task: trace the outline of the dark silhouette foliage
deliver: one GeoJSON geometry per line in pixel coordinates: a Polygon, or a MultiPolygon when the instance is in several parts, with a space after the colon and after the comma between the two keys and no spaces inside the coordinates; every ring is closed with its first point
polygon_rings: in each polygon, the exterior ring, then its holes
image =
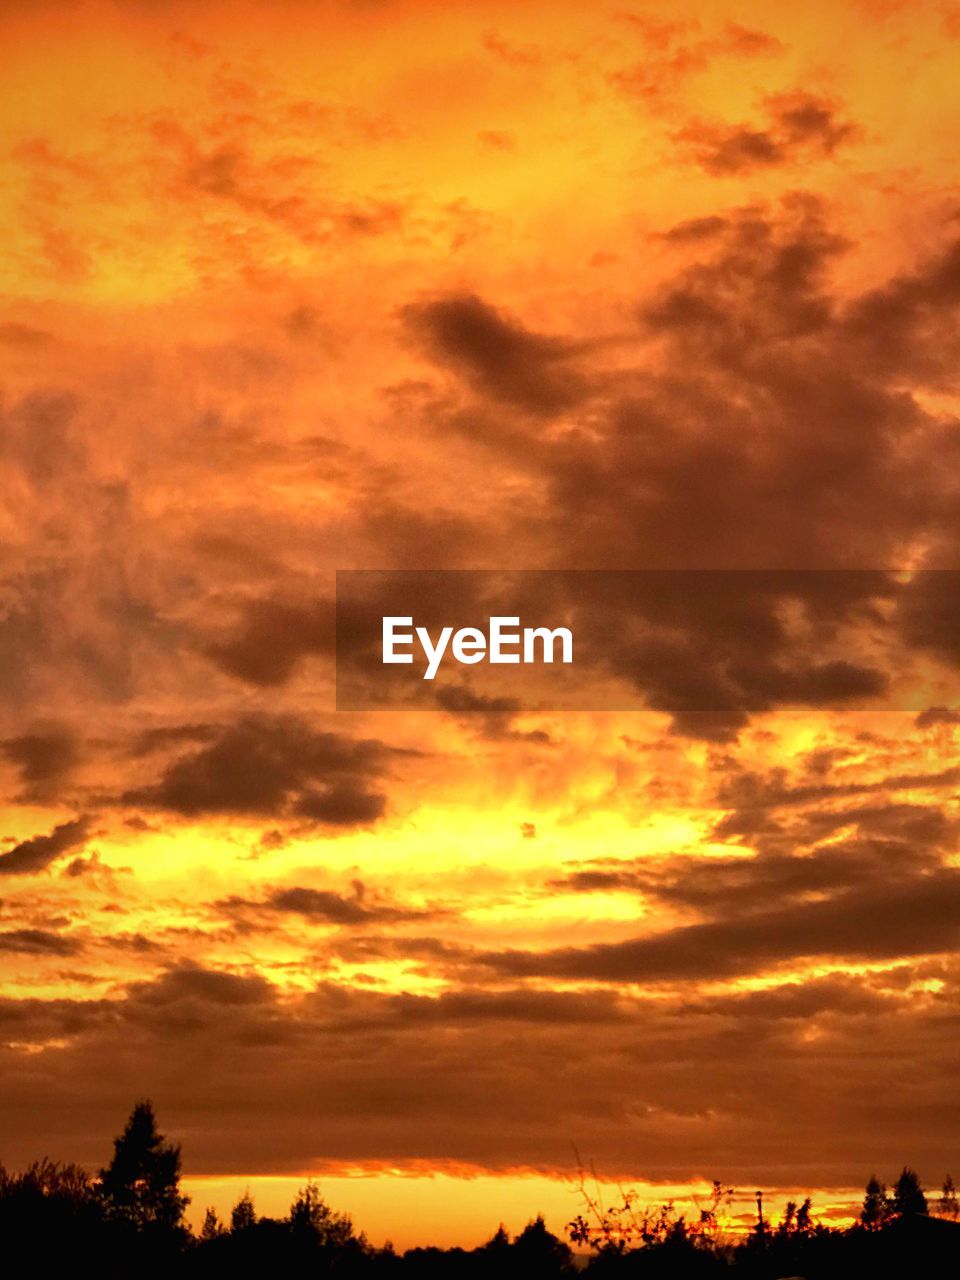
{"type": "Polygon", "coordinates": [[[188,1278],[336,1277],[340,1280],[592,1280],[697,1280],[723,1276],[733,1280],[778,1280],[782,1277],[835,1280],[864,1275],[876,1280],[955,1274],[960,1263],[960,1226],[953,1178],[947,1175],[933,1216],[917,1173],[905,1166],[890,1194],[875,1175],[869,1179],[858,1223],[843,1230],[818,1223],[811,1200],[787,1204],[779,1223],[769,1219],[759,1192],[753,1230],[735,1233],[724,1227],[733,1190],[717,1182],[689,1221],[669,1203],[645,1209],[629,1190],[610,1209],[580,1181],[585,1212],[569,1223],[568,1234],[579,1256],[536,1215],[515,1238],[502,1226],[479,1248],[415,1248],[398,1255],[390,1245],[375,1250],[347,1216],[334,1210],[311,1181],[300,1190],[284,1219],[260,1216],[248,1191],[233,1207],[228,1228],[210,1207],[197,1235],[182,1225],[187,1198],[180,1191],[180,1151],[160,1135],[150,1102],[140,1102],[114,1146],[114,1157],[96,1181],[76,1165],[39,1161],[17,1175],[0,1167],[0,1235],[7,1259],[24,1259],[34,1275],[95,1274],[99,1280],[188,1278]]]}
{"type": "Polygon", "coordinates": [[[135,1106],[123,1132],[114,1142],[114,1159],[100,1174],[100,1191],[109,1216],[123,1220],[139,1231],[155,1228],[168,1232],[180,1227],[188,1199],[179,1193],[180,1148],[166,1143],[158,1131],[152,1106],[149,1101],[142,1101],[135,1106]]]}
{"type": "Polygon", "coordinates": [[[892,1215],[892,1205],[887,1195],[886,1188],[874,1174],[867,1183],[863,1204],[860,1215],[860,1223],[866,1230],[875,1231],[880,1230],[889,1220],[892,1215]]]}
{"type": "Polygon", "coordinates": [[[941,1194],[938,1204],[938,1210],[941,1217],[955,1222],[960,1214],[960,1206],[955,1185],[952,1176],[948,1173],[943,1182],[941,1194]]]}
{"type": "Polygon", "coordinates": [[[893,1210],[900,1217],[907,1217],[913,1215],[927,1215],[928,1211],[927,1201],[918,1176],[916,1172],[908,1167],[904,1167],[896,1184],[893,1200],[893,1210]]]}

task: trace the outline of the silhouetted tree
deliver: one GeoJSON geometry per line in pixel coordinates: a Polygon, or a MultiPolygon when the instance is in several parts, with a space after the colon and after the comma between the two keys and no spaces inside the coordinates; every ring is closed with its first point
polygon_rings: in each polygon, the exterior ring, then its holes
{"type": "Polygon", "coordinates": [[[317,1244],[327,1249],[343,1249],[357,1241],[350,1217],[333,1211],[323,1199],[317,1186],[311,1181],[299,1191],[290,1209],[288,1220],[291,1229],[294,1233],[312,1236],[317,1244]]]}
{"type": "Polygon", "coordinates": [[[607,1209],[599,1194],[584,1193],[592,1223],[581,1216],[570,1227],[571,1235],[590,1245],[594,1256],[576,1269],[570,1249],[536,1216],[513,1240],[503,1226],[479,1249],[419,1247],[399,1256],[390,1248],[373,1250],[345,1214],[334,1212],[311,1181],[299,1191],[285,1218],[259,1217],[248,1190],[232,1208],[229,1232],[211,1207],[196,1238],[179,1225],[186,1201],[179,1191],[179,1152],[159,1135],[150,1103],[140,1103],[116,1143],[114,1159],[96,1183],[80,1168],[44,1160],[15,1175],[0,1167],[0,1237],[6,1258],[25,1258],[34,1277],[96,1274],[100,1280],[260,1280],[269,1275],[341,1280],[577,1280],[689,1280],[770,1280],[774,1277],[803,1276],[810,1280],[844,1280],[862,1275],[884,1280],[957,1274],[960,1269],[960,1229],[954,1180],[945,1178],[938,1217],[928,1216],[926,1198],[916,1172],[904,1167],[891,1197],[876,1177],[869,1179],[858,1226],[845,1230],[814,1223],[810,1199],[789,1203],[775,1228],[758,1192],[755,1228],[736,1242],[720,1238],[720,1208],[732,1193],[717,1182],[707,1208],[696,1202],[700,1217],[689,1225],[672,1204],[642,1208],[634,1191],[619,1189],[619,1201],[607,1209]]]}
{"type": "Polygon", "coordinates": [[[945,1178],[942,1187],[942,1191],[938,1206],[941,1216],[956,1221],[960,1213],[960,1207],[955,1186],[952,1175],[948,1173],[945,1178]]]}
{"type": "Polygon", "coordinates": [[[881,1229],[890,1217],[890,1203],[887,1196],[886,1188],[875,1175],[872,1175],[866,1186],[863,1204],[860,1215],[860,1224],[868,1230],[873,1231],[881,1229]]]}
{"type": "Polygon", "coordinates": [[[796,1213],[796,1231],[801,1234],[809,1233],[813,1229],[812,1208],[812,1201],[810,1197],[804,1199],[796,1213]]]}
{"type": "Polygon", "coordinates": [[[12,1174],[0,1165],[0,1233],[8,1270],[13,1270],[11,1259],[19,1254],[30,1263],[22,1269],[36,1276],[64,1275],[75,1266],[77,1258],[103,1254],[107,1243],[104,1207],[87,1173],[74,1164],[60,1164],[45,1159],[31,1165],[22,1173],[12,1174]]]}
{"type": "Polygon", "coordinates": [[[257,1221],[257,1216],[252,1198],[247,1189],[231,1210],[231,1222],[230,1229],[231,1233],[236,1234],[255,1226],[257,1221]]]}
{"type": "Polygon", "coordinates": [[[501,1222],[491,1238],[482,1246],[485,1250],[492,1251],[503,1250],[508,1248],[510,1244],[510,1237],[504,1224],[501,1222]]]}
{"type": "Polygon", "coordinates": [[[785,1207],[783,1217],[777,1228],[778,1235],[791,1235],[796,1229],[796,1224],[797,1206],[795,1201],[787,1201],[785,1207]]]}
{"type": "Polygon", "coordinates": [[[547,1229],[543,1215],[535,1217],[514,1240],[512,1247],[514,1270],[525,1277],[545,1277],[565,1275],[572,1272],[572,1252],[566,1244],[547,1229]]]}
{"type": "Polygon", "coordinates": [[[788,1201],[785,1206],[784,1214],[774,1233],[766,1239],[762,1233],[752,1242],[755,1251],[764,1251],[769,1246],[785,1267],[792,1271],[796,1269],[803,1249],[813,1232],[812,1213],[812,1202],[808,1196],[798,1207],[796,1201],[788,1201]]]}
{"type": "Polygon", "coordinates": [[[928,1214],[928,1206],[917,1172],[905,1166],[898,1179],[895,1187],[893,1199],[893,1207],[896,1214],[901,1217],[905,1217],[928,1214]]]}
{"type": "Polygon", "coordinates": [[[218,1239],[226,1234],[226,1230],[219,1218],[215,1208],[209,1206],[206,1211],[200,1234],[200,1240],[204,1242],[218,1239]]]}
{"type": "Polygon", "coordinates": [[[148,1100],[135,1105],[123,1133],[114,1142],[114,1156],[109,1166],[100,1171],[100,1193],[110,1216],[127,1221],[138,1230],[155,1227],[171,1231],[180,1227],[188,1198],[180,1194],[180,1147],[165,1143],[157,1128],[153,1108],[148,1100]]]}

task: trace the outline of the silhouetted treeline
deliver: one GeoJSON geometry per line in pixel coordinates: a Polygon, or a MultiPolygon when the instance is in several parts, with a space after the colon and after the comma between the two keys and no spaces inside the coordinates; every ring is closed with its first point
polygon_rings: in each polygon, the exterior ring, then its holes
{"type": "Polygon", "coordinates": [[[948,1175],[932,1215],[918,1176],[906,1167],[890,1191],[874,1176],[867,1185],[859,1222],[848,1228],[833,1228],[817,1223],[810,1200],[788,1205],[779,1222],[768,1221],[759,1192],[753,1230],[733,1236],[724,1229],[724,1207],[734,1193],[717,1183],[707,1202],[690,1221],[670,1204],[644,1211],[629,1192],[617,1206],[607,1208],[581,1184],[584,1211],[568,1225],[568,1236],[579,1252],[549,1231],[539,1215],[512,1239],[502,1226],[478,1249],[415,1248],[398,1255],[390,1246],[374,1249],[347,1216],[333,1211],[312,1183],[301,1189],[285,1218],[260,1217],[249,1194],[241,1197],[225,1223],[210,1208],[197,1235],[183,1224],[187,1199],[180,1191],[180,1150],[159,1134],[151,1105],[137,1104],[122,1134],[115,1140],[113,1160],[94,1178],[78,1167],[43,1161],[16,1175],[0,1167],[0,1238],[6,1259],[20,1258],[34,1275],[77,1274],[111,1278],[325,1276],[356,1280],[494,1280],[515,1276],[530,1280],[659,1280],[722,1276],[735,1280],[778,1280],[782,1277],[834,1280],[862,1277],[904,1280],[951,1275],[960,1271],[960,1229],[956,1189],[948,1175]]]}

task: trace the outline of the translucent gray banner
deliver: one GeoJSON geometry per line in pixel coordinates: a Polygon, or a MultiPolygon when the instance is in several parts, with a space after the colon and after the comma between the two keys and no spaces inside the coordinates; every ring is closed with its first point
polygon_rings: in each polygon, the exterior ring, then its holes
{"type": "Polygon", "coordinates": [[[409,708],[460,712],[654,709],[677,717],[714,716],[726,724],[781,707],[861,708],[921,711],[960,699],[960,571],[815,570],[605,571],[377,571],[338,571],[336,624],[337,706],[342,710],[409,708]]]}

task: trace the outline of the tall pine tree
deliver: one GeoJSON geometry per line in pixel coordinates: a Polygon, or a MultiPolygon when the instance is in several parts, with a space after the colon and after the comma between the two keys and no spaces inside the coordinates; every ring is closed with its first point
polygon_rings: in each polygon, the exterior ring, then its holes
{"type": "Polygon", "coordinates": [[[860,1219],[862,1226],[869,1230],[875,1231],[883,1227],[890,1217],[890,1203],[887,1196],[885,1187],[876,1176],[872,1175],[867,1184],[860,1219]]]}
{"type": "Polygon", "coordinates": [[[896,1184],[894,1192],[894,1210],[901,1217],[909,1217],[928,1214],[928,1206],[918,1174],[913,1170],[905,1166],[896,1184]]]}
{"type": "Polygon", "coordinates": [[[100,1193],[111,1216],[129,1222],[138,1230],[153,1228],[172,1230],[180,1228],[188,1198],[180,1194],[180,1147],[166,1143],[157,1129],[153,1108],[148,1100],[135,1105],[123,1133],[114,1142],[114,1155],[110,1165],[100,1172],[100,1193]]]}

